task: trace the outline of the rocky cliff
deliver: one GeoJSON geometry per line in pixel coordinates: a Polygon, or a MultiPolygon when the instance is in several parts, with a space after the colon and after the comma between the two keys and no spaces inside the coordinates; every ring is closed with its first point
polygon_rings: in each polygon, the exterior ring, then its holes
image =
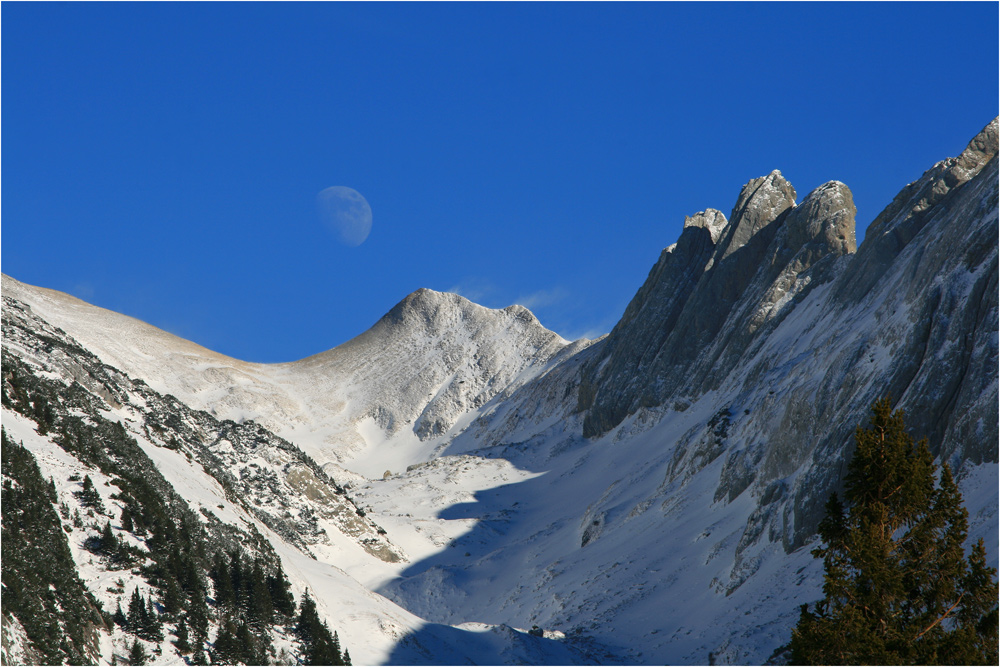
{"type": "MultiPolygon", "coordinates": [[[[550,627],[609,627],[601,636],[609,641],[623,632],[646,649],[635,661],[703,662],[707,654],[738,663],[762,662],[787,634],[797,604],[819,598],[819,578],[808,552],[829,493],[840,488],[856,425],[865,422],[872,401],[887,394],[908,414],[914,435],[927,435],[933,452],[960,472],[974,537],[996,544],[998,435],[997,122],[992,122],[955,158],[942,161],[901,192],[869,229],[862,246],[854,248],[854,207],[845,184],[824,184],[795,205],[793,188],[776,172],[743,187],[729,220],[714,209],[689,217],[678,243],[666,249],[611,334],[485,410],[443,453],[503,458],[544,477],[507,489],[503,501],[518,511],[495,540],[486,529],[467,539],[485,554],[472,562],[444,555],[386,586],[386,595],[443,622],[484,609],[517,609],[508,613],[550,627]],[[454,586],[457,590],[426,610],[421,599],[454,586]],[[519,563],[513,575],[503,563],[519,563]]],[[[484,492],[479,503],[498,502],[484,492]]]]}
{"type": "Polygon", "coordinates": [[[728,223],[719,211],[710,210],[688,218],[679,243],[667,249],[603,346],[602,353],[590,362],[581,381],[579,409],[585,410],[584,433],[588,438],[608,431],[639,408],[662,405],[667,399],[702,393],[719,385],[755,340],[765,337],[788,311],[787,303],[804,297],[815,286],[830,279],[829,268],[838,257],[854,251],[854,207],[850,191],[842,183],[828,183],[811,192],[800,206],[795,206],[795,190],[777,171],[744,185],[728,223]]]}

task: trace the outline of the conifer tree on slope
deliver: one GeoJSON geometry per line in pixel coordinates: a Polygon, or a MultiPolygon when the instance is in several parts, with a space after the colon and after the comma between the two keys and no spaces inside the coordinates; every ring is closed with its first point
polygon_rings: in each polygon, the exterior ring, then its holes
{"type": "Polygon", "coordinates": [[[138,640],[134,640],[131,646],[130,652],[128,658],[129,665],[145,665],[149,657],[146,652],[144,647],[138,640]]]}
{"type": "Polygon", "coordinates": [[[325,622],[321,620],[318,614],[315,602],[306,590],[300,605],[300,612],[296,622],[295,631],[303,645],[303,662],[307,665],[329,665],[336,666],[346,664],[340,652],[339,638],[331,632],[325,622]]]}
{"type": "Polygon", "coordinates": [[[833,494],[819,531],[823,544],[812,553],[824,561],[824,597],[811,612],[805,604],[790,643],[792,664],[997,664],[998,623],[996,569],[987,567],[985,549],[980,539],[967,559],[962,546],[967,536],[967,513],[947,462],[938,471],[924,438],[918,444],[906,433],[903,411],[892,412],[889,397],[873,404],[870,427],[856,430],[857,449],[845,480],[845,505],[833,494]]]}

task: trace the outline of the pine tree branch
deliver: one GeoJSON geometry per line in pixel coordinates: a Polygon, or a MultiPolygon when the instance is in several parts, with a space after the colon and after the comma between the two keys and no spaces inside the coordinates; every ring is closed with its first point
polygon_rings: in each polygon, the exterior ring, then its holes
{"type": "Polygon", "coordinates": [[[918,640],[935,626],[947,617],[950,613],[961,601],[964,596],[963,592],[956,601],[945,613],[926,628],[914,638],[914,641],[918,640]]]}
{"type": "Polygon", "coordinates": [[[886,500],[894,495],[898,492],[903,488],[903,484],[901,484],[886,495],[882,500],[886,500]]]}

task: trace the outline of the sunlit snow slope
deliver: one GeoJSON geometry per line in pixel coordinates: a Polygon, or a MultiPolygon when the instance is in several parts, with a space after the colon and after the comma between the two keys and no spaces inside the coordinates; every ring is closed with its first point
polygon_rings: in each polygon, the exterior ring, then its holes
{"type": "Polygon", "coordinates": [[[457,295],[421,289],[407,297],[365,333],[333,349],[299,361],[281,364],[255,364],[229,358],[129,317],[95,307],[66,294],[24,284],[3,275],[3,293],[29,304],[36,313],[61,327],[107,363],[147,382],[153,389],[174,395],[193,408],[206,410],[221,419],[254,420],[296,444],[322,464],[341,464],[369,476],[381,476],[386,469],[398,470],[416,461],[425,460],[459,422],[498,394],[507,393],[547,369],[559,357],[586,346],[586,340],[571,345],[541,325],[527,309],[514,305],[499,311],[481,307],[457,295]]]}
{"type": "MultiPolygon", "coordinates": [[[[169,499],[176,520],[205,529],[203,548],[241,554],[245,559],[279,560],[297,598],[310,591],[324,620],[337,632],[357,664],[446,662],[459,664],[496,662],[502,654],[507,662],[587,663],[587,654],[553,635],[537,637],[502,625],[473,624],[460,627],[431,625],[372,590],[407,566],[409,558],[423,558],[470,527],[468,522],[427,521],[392,527],[393,537],[353,501],[346,488],[333,481],[301,450],[252,421],[237,423],[197,411],[100,361],[71,337],[33,312],[31,307],[5,293],[3,312],[3,423],[5,436],[27,448],[45,479],[52,479],[52,497],[62,519],[54,532],[66,542],[82,583],[109,614],[133,591],[158,598],[145,563],[146,555],[166,548],[164,538],[126,526],[125,507],[135,505],[118,491],[132,487],[121,475],[122,465],[157,485],[157,494],[169,499]],[[104,526],[137,553],[144,566],[121,567],[93,542],[104,526]],[[81,504],[81,478],[91,479],[101,500],[98,507],[81,504]]],[[[137,636],[112,624],[89,625],[86,655],[105,664],[124,660],[137,636]]],[[[6,606],[3,623],[4,663],[40,663],[20,623],[36,626],[33,617],[11,616],[6,606]]],[[[168,623],[161,639],[142,639],[155,664],[185,664],[176,642],[178,620],[165,614],[165,601],[158,612],[168,623]]],[[[279,664],[292,664],[304,650],[292,631],[278,622],[269,631],[279,664]]],[[[525,474],[502,462],[477,481],[481,487],[525,478],[525,474]]],[[[215,613],[209,621],[208,638],[214,642],[225,617],[215,613]]],[[[5,498],[10,483],[5,471],[5,498]]],[[[5,587],[12,574],[5,568],[5,587]]]]}

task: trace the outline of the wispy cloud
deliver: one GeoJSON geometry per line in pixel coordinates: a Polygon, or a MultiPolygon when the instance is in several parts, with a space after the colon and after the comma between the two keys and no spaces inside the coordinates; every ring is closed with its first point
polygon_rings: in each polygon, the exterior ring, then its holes
{"type": "Polygon", "coordinates": [[[456,293],[478,304],[492,308],[501,308],[513,304],[519,304],[531,310],[541,321],[543,325],[568,340],[577,340],[581,338],[595,339],[609,332],[617,321],[617,316],[596,317],[586,300],[569,288],[558,286],[533,291],[511,299],[505,291],[487,279],[468,276],[446,290],[456,293]],[[591,317],[580,317],[587,314],[591,317]]]}
{"type": "Polygon", "coordinates": [[[92,302],[95,295],[95,289],[90,283],[80,283],[72,287],[71,294],[84,301],[92,302]]]}
{"type": "Polygon", "coordinates": [[[555,287],[550,289],[538,290],[529,294],[521,296],[514,300],[514,303],[521,305],[531,310],[538,308],[543,308],[557,303],[565,299],[570,295],[569,291],[561,287],[555,287]]]}
{"type": "Polygon", "coordinates": [[[598,322],[583,323],[579,323],[575,326],[571,325],[567,327],[560,327],[554,330],[567,340],[574,341],[582,338],[595,339],[609,333],[617,322],[616,318],[612,317],[608,317],[598,322]]]}
{"type": "Polygon", "coordinates": [[[530,310],[549,307],[565,300],[570,294],[569,290],[562,287],[556,287],[538,290],[511,299],[508,292],[487,279],[476,277],[467,277],[446,290],[458,294],[478,304],[494,308],[500,308],[515,304],[522,305],[530,310]]]}
{"type": "Polygon", "coordinates": [[[446,291],[458,294],[480,305],[491,306],[496,297],[497,289],[490,281],[480,278],[472,277],[463,279],[458,283],[448,288],[446,291]]]}

